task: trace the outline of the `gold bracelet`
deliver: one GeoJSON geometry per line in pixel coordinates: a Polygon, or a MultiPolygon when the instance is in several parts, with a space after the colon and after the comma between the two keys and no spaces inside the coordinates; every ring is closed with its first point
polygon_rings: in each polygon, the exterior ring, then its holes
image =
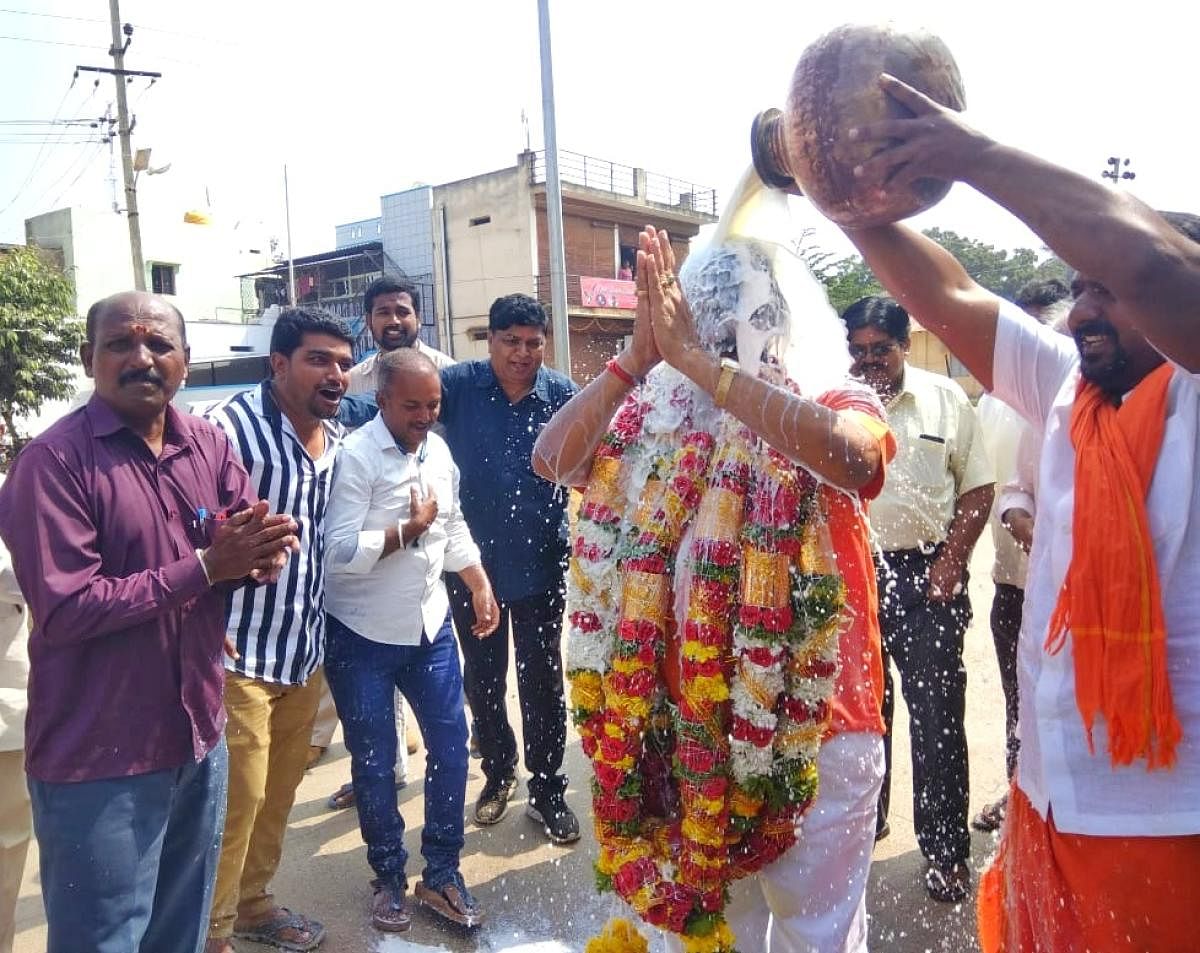
{"type": "Polygon", "coordinates": [[[715,407],[724,408],[732,383],[741,366],[735,361],[729,358],[722,358],[720,374],[713,396],[715,407]]]}

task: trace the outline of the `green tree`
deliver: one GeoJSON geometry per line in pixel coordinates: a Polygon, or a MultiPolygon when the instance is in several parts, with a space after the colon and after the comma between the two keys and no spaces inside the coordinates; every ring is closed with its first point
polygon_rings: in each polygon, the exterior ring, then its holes
{"type": "Polygon", "coordinates": [[[822,249],[812,241],[812,229],[805,229],[796,251],[813,275],[823,283],[831,305],[839,315],[850,305],[863,297],[885,293],[861,257],[857,256],[839,257],[822,249]]]}
{"type": "Polygon", "coordinates": [[[924,231],[926,235],[954,255],[971,277],[981,285],[999,296],[1012,300],[1023,285],[1034,279],[1044,279],[1053,277],[1066,278],[1069,269],[1060,259],[1050,258],[1039,264],[1037,253],[1032,249],[1020,248],[1010,251],[942,229],[932,228],[924,231]]]}
{"type": "Polygon", "coordinates": [[[75,391],[72,366],[79,363],[79,349],[84,337],[83,325],[75,314],[74,291],[71,281],[35,249],[18,247],[0,256],[0,413],[17,449],[23,443],[15,425],[16,417],[37,414],[45,402],[70,398],[75,391]]]}
{"type": "MultiPolygon", "coordinates": [[[[1059,258],[1051,257],[1039,262],[1037,252],[1027,248],[1020,248],[1010,251],[942,229],[930,228],[923,233],[951,252],[978,283],[999,296],[1012,300],[1022,286],[1034,279],[1068,278],[1070,269],[1059,258]]],[[[811,243],[811,233],[806,233],[800,247],[800,255],[813,273],[825,286],[831,305],[840,314],[851,304],[863,297],[885,293],[862,258],[856,255],[839,258],[811,243]]]]}

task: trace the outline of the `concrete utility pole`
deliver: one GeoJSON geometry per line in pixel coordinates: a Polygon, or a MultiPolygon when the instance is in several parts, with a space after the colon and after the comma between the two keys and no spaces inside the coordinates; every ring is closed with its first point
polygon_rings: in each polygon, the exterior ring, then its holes
{"type": "Polygon", "coordinates": [[[554,343],[554,356],[556,369],[570,378],[571,372],[569,330],[567,304],[561,185],[559,177],[548,0],[538,0],[542,95],[542,104],[545,146],[547,210],[547,227],[550,254],[551,314],[554,343]]]}
{"type": "MultiPolygon", "coordinates": [[[[124,54],[130,40],[123,40],[118,0],[110,0],[112,43],[110,54],[113,58],[118,116],[118,132],[120,140],[130,246],[135,290],[145,291],[146,278],[141,243],[140,224],[130,138],[131,131],[128,113],[126,90],[127,82],[124,65],[124,54]]],[[[125,36],[132,37],[132,26],[125,26],[125,36]]]]}
{"type": "MultiPolygon", "coordinates": [[[[117,129],[121,145],[131,255],[136,290],[145,290],[145,270],[141,247],[140,224],[137,206],[136,181],[130,142],[132,127],[128,114],[126,92],[127,78],[132,76],[148,78],[154,81],[162,77],[160,72],[129,70],[124,68],[124,53],[129,41],[122,44],[120,38],[122,30],[119,20],[118,0],[109,0],[112,17],[113,45],[110,51],[116,65],[112,67],[77,65],[76,71],[110,74],[115,78],[118,110],[117,129]]],[[[132,35],[132,26],[126,25],[124,29],[126,37],[132,35]]]]}
{"type": "Polygon", "coordinates": [[[292,241],[290,210],[290,199],[288,181],[288,172],[286,162],[283,167],[283,176],[285,207],[286,233],[288,268],[288,302],[291,307],[296,307],[296,285],[292,241]]]}

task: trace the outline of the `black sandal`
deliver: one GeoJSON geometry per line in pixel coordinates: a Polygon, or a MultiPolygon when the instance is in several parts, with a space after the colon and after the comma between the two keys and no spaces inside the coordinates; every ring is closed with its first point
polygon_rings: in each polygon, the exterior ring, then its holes
{"type": "Polygon", "coordinates": [[[944,903],[960,903],[967,898],[970,887],[970,871],[966,864],[958,863],[945,868],[930,863],[925,872],[925,887],[930,897],[936,901],[944,903]]]}

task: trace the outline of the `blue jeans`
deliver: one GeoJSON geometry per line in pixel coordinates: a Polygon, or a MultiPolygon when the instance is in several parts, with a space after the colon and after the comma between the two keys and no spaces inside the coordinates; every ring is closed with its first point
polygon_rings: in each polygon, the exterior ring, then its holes
{"type": "Polygon", "coordinates": [[[345,743],[352,757],[351,771],[361,834],[367,846],[367,859],[379,880],[407,885],[405,870],[407,856],[403,841],[405,826],[397,804],[394,773],[398,743],[394,713],[395,689],[399,689],[409,703],[419,725],[427,753],[424,791],[425,813],[421,851],[426,863],[422,879],[435,889],[443,885],[458,871],[460,854],[464,844],[464,805],[468,758],[461,671],[449,614],[431,643],[424,632],[418,645],[389,645],[363,638],[331,615],[327,617],[325,671],[343,727],[345,743]]]}
{"type": "Polygon", "coordinates": [[[228,761],[225,739],[199,763],[141,775],[73,783],[52,783],[29,779],[34,825],[39,846],[41,883],[48,926],[48,953],[198,953],[204,946],[226,812],[228,761]]]}

